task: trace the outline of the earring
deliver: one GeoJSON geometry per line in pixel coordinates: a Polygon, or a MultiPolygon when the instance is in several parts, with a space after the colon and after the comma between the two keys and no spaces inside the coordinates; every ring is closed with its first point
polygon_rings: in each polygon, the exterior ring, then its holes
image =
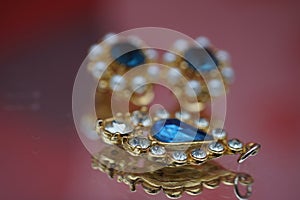
{"type": "Polygon", "coordinates": [[[229,54],[225,50],[220,50],[213,46],[207,37],[199,37],[194,41],[189,41],[182,39],[175,41],[171,48],[171,52],[166,52],[163,56],[164,65],[173,66],[175,67],[169,71],[167,75],[175,87],[185,88],[181,96],[184,101],[183,108],[189,112],[199,112],[204,110],[206,106],[205,105],[212,98],[216,98],[222,96],[228,90],[234,79],[234,72],[231,67],[229,54]],[[182,85],[178,84],[177,79],[178,74],[183,74],[189,81],[182,85]],[[196,93],[197,98],[197,102],[193,101],[193,98],[196,93]]]}
{"type": "MultiPolygon", "coordinates": [[[[107,34],[99,44],[94,45],[90,48],[88,69],[95,79],[99,82],[98,87],[98,91],[102,96],[105,92],[109,96],[112,92],[116,92],[120,98],[128,98],[128,95],[132,95],[131,102],[137,106],[146,105],[153,100],[154,95],[152,89],[152,85],[150,84],[145,85],[146,81],[146,78],[142,76],[130,77],[130,80],[123,77],[129,71],[139,66],[151,63],[156,62],[157,58],[157,52],[153,49],[147,48],[146,44],[139,38],[134,36],[125,37],[114,34],[107,34]]],[[[152,71],[153,73],[153,66],[152,71]]]]}

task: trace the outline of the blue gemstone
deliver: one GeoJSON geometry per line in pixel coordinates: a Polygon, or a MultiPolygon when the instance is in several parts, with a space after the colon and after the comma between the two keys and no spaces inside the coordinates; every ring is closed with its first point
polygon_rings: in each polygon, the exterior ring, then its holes
{"type": "Polygon", "coordinates": [[[189,48],[185,53],[184,56],[190,67],[195,70],[199,70],[202,72],[206,72],[210,71],[214,69],[218,66],[218,61],[210,49],[206,49],[198,47],[191,47],[193,48],[189,48]]]}
{"type": "Polygon", "coordinates": [[[127,42],[122,42],[124,43],[118,43],[112,46],[111,51],[111,55],[114,60],[120,64],[124,65],[131,68],[145,63],[145,56],[142,51],[133,45],[127,42]]]}
{"type": "Polygon", "coordinates": [[[199,129],[196,128],[177,119],[167,119],[165,120],[160,120],[154,123],[154,124],[151,131],[152,132],[152,136],[159,141],[169,143],[191,142],[197,141],[212,140],[213,140],[212,136],[199,129]]]}

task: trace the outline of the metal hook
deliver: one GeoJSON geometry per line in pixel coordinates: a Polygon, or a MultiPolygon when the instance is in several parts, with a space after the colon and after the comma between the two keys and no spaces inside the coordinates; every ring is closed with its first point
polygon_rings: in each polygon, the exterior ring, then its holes
{"type": "Polygon", "coordinates": [[[239,200],[248,200],[252,194],[252,185],[251,183],[246,185],[247,189],[246,187],[246,194],[243,195],[240,193],[238,185],[239,185],[240,181],[243,178],[247,178],[243,175],[245,174],[237,174],[237,175],[234,180],[234,192],[236,196],[239,200]]]}
{"type": "Polygon", "coordinates": [[[248,145],[248,149],[243,155],[242,153],[238,160],[238,163],[241,163],[245,161],[248,157],[256,155],[261,147],[261,145],[260,144],[252,143],[248,145]]]}

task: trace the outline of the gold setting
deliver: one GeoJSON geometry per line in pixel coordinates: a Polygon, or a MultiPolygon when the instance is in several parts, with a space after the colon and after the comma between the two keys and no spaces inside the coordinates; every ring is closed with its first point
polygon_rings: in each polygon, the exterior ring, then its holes
{"type": "MultiPolygon", "coordinates": [[[[238,154],[241,156],[238,160],[239,163],[243,162],[250,156],[258,152],[260,145],[253,143],[244,144],[237,139],[227,140],[227,135],[224,139],[216,140],[199,141],[191,142],[171,143],[161,142],[153,137],[150,126],[146,127],[142,125],[142,123],[135,125],[131,122],[132,114],[128,113],[123,116],[121,113],[119,113],[117,119],[113,118],[98,121],[96,130],[106,143],[109,144],[117,145],[131,154],[135,156],[142,156],[147,157],[151,160],[155,159],[155,157],[159,157],[164,163],[170,166],[179,166],[185,164],[200,164],[209,160],[217,158],[226,155],[231,155],[238,154]],[[150,148],[158,145],[162,147],[167,151],[164,155],[159,155],[157,156],[150,152],[150,148]],[[206,152],[207,156],[202,159],[198,159],[191,156],[192,151],[196,149],[201,149],[206,152]],[[143,148],[141,145],[131,145],[129,141],[136,138],[137,139],[143,138],[150,144],[143,148]],[[106,126],[108,126],[114,122],[118,126],[123,126],[124,131],[116,132],[111,132],[106,129],[106,126]],[[171,154],[175,151],[183,151],[187,156],[187,158],[183,160],[175,160],[171,154]],[[227,143],[234,140],[241,143],[241,147],[237,148],[232,147],[227,143]],[[219,146],[223,148],[220,150],[214,150],[219,146]]],[[[187,123],[191,122],[193,120],[189,120],[184,122],[187,123]]],[[[143,106],[143,112],[140,113],[145,113],[145,109],[143,106]]],[[[157,116],[155,119],[160,120],[157,116]]],[[[151,125],[155,124],[154,120],[151,125]]],[[[210,135],[208,131],[206,135],[210,135]]]]}

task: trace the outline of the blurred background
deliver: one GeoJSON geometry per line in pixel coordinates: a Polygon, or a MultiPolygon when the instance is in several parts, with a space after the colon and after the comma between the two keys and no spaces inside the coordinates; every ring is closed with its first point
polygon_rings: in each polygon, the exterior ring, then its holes
{"type": "MultiPolygon", "coordinates": [[[[73,83],[77,72],[91,45],[96,42],[107,32],[118,32],[137,27],[154,26],[174,29],[195,38],[201,35],[209,37],[216,46],[231,53],[233,66],[236,72],[236,80],[228,96],[227,119],[225,127],[232,137],[238,137],[245,141],[258,141],[263,147],[259,155],[249,161],[246,168],[255,179],[254,191],[252,199],[295,199],[299,196],[298,187],[299,173],[300,105],[300,69],[299,65],[300,39],[300,5],[299,1],[184,1],[122,1],[112,0],[108,1],[82,0],[73,1],[67,0],[53,1],[30,0],[26,1],[1,1],[0,23],[1,25],[0,40],[0,131],[1,135],[0,146],[1,163],[0,168],[0,199],[155,199],[165,199],[164,195],[148,196],[139,188],[137,193],[130,193],[127,186],[110,180],[106,175],[90,169],[90,155],[81,142],[73,125],[71,102],[73,83]]],[[[223,190],[207,191],[194,199],[216,199],[215,194],[223,190]]],[[[223,195],[225,199],[233,199],[233,192],[230,188],[230,194],[223,195]]],[[[192,197],[184,196],[184,199],[192,197]]]]}

